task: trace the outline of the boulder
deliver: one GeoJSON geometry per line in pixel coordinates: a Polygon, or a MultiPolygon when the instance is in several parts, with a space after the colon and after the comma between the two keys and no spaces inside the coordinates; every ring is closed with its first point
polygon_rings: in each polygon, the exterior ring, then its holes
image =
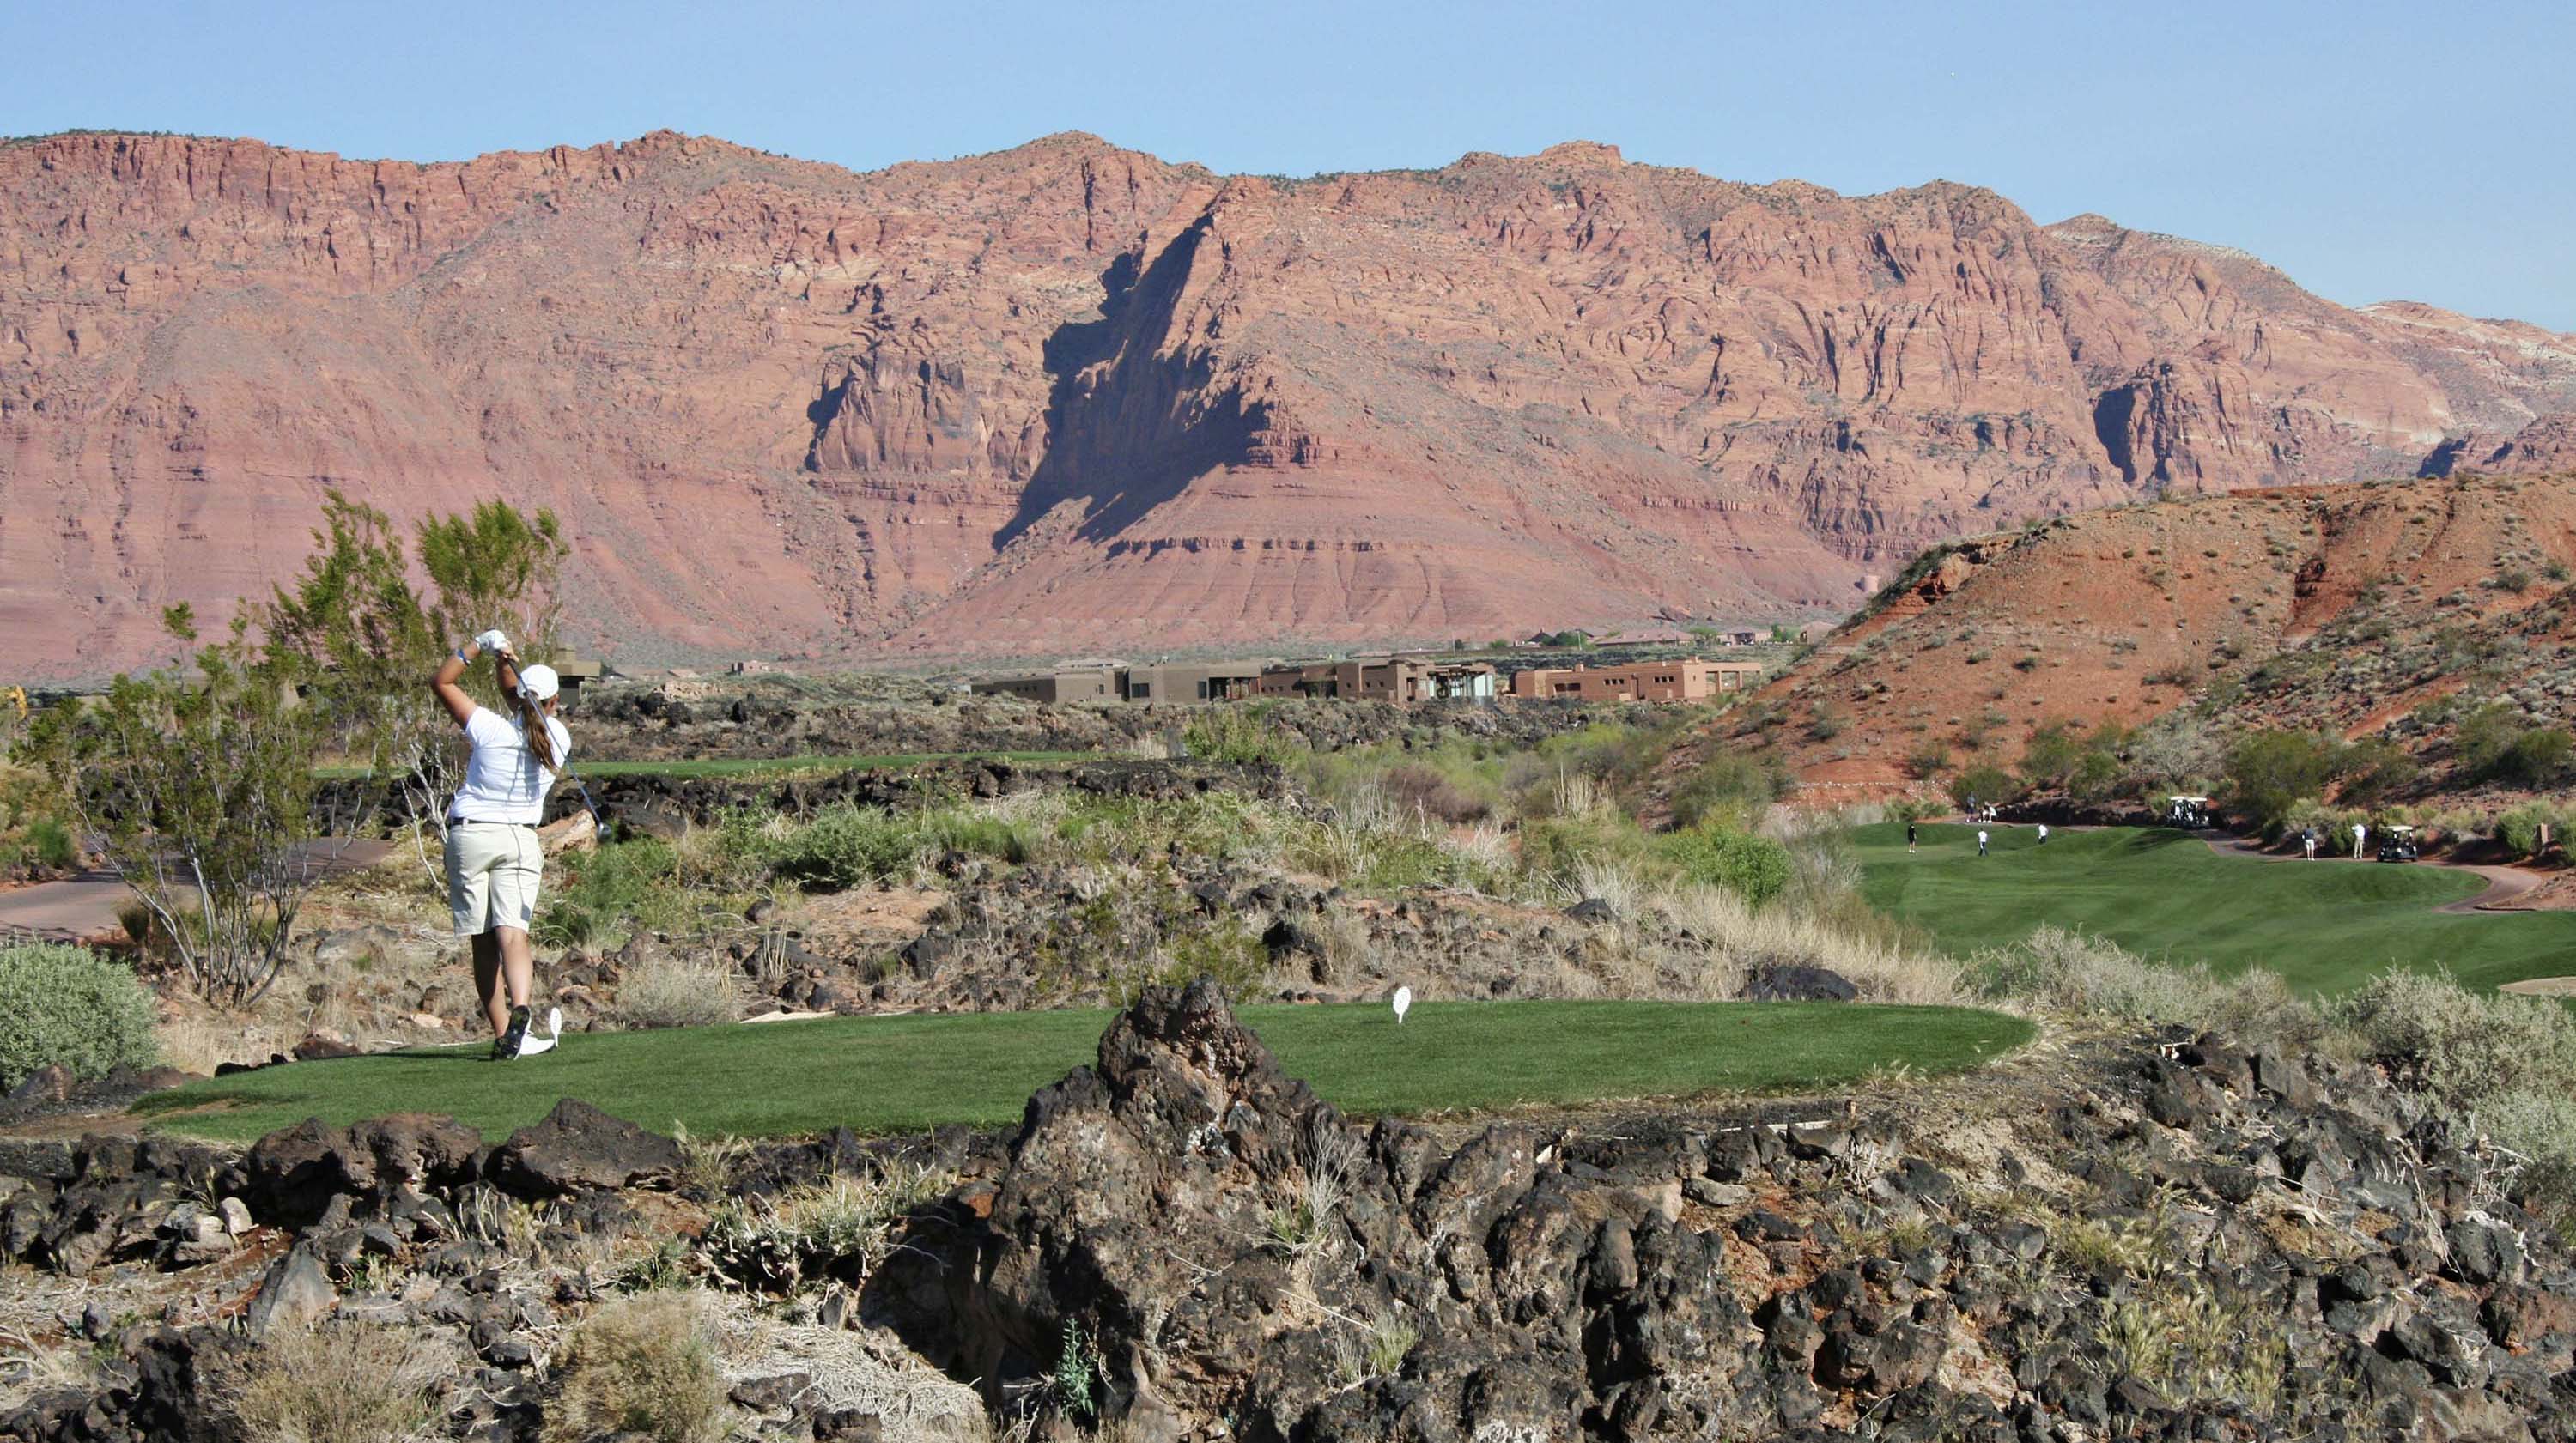
{"type": "Polygon", "coordinates": [[[378,1205],[399,1189],[449,1186],[473,1177],[482,1142],[478,1133],[446,1116],[414,1113],[370,1120],[346,1129],[326,1127],[316,1118],[261,1138],[245,1159],[246,1197],[258,1214],[297,1227],[319,1219],[335,1197],[347,1197],[378,1205]]]}
{"type": "Polygon", "coordinates": [[[1857,998],[1857,988],[1849,980],[1827,969],[1799,964],[1767,963],[1751,968],[1738,992],[1739,999],[1759,1001],[1823,1001],[1848,1002],[1857,998]]]}
{"type": "Polygon", "coordinates": [[[273,1327],[304,1328],[335,1307],[338,1296],[315,1249],[300,1243],[271,1265],[245,1313],[245,1323],[253,1338],[265,1336],[273,1327]]]}
{"type": "Polygon", "coordinates": [[[512,1134],[493,1154],[486,1174],[502,1190],[523,1199],[537,1200],[586,1191],[669,1184],[683,1162],[678,1147],[670,1138],[652,1133],[579,1100],[566,1097],[541,1122],[512,1134]]]}

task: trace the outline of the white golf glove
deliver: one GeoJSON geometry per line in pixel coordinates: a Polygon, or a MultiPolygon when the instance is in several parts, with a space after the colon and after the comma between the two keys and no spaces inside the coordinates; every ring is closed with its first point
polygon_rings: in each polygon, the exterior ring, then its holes
{"type": "Polygon", "coordinates": [[[496,628],[477,635],[474,639],[478,647],[485,652],[497,654],[509,652],[510,644],[505,634],[496,628]]]}

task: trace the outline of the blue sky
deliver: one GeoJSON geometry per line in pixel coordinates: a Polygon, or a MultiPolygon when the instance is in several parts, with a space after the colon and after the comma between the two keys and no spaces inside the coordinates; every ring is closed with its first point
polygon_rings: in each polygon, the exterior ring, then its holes
{"type": "Polygon", "coordinates": [[[2336,301],[2409,298],[2576,331],[2576,111],[2564,86],[2576,59],[2576,4],[2397,5],[2373,0],[2131,4],[1636,3],[1225,3],[677,4],[209,4],[138,0],[111,8],[0,0],[0,135],[89,127],[233,134],[354,155],[447,160],[494,149],[619,140],[665,126],[858,168],[987,151],[1067,128],[1226,171],[1288,172],[1441,164],[1470,149],[1523,153],[1572,137],[1618,143],[1629,157],[1753,182],[1791,176],[1859,193],[1944,178],[1994,187],[2045,222],[2082,212],[2254,251],[2336,301]]]}

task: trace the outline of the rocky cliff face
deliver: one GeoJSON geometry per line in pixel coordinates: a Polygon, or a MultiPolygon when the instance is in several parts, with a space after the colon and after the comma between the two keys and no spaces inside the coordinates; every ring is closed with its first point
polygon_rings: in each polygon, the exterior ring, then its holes
{"type": "Polygon", "coordinates": [[[1574,144],[1520,159],[1476,154],[1433,172],[1230,179],[1068,134],[989,156],[860,174],[661,133],[622,146],[498,155],[456,165],[352,161],[238,141],[74,134],[0,147],[0,661],[22,674],[82,675],[156,656],[156,608],[183,599],[216,617],[297,565],[322,491],[335,485],[405,515],[497,494],[559,510],[576,536],[582,625],[629,657],[680,652],[996,655],[1302,640],[1445,638],[1660,611],[1753,618],[1845,609],[1859,580],[1940,537],[2151,494],[2412,471],[2576,406],[2576,339],[2409,306],[2344,311],[2247,257],[2082,218],[2043,228],[1993,193],[1947,183],[1853,199],[1797,183],[1740,186],[1574,144]]]}

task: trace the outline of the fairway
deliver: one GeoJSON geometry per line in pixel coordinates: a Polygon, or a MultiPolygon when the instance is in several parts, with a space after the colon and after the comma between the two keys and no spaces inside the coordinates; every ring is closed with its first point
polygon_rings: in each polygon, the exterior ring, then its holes
{"type": "Polygon", "coordinates": [[[1865,895],[1874,906],[1923,928],[1944,951],[1961,956],[2018,939],[2044,923],[2095,933],[2150,958],[2207,963],[2219,971],[2266,966],[2303,994],[2344,991],[2391,965],[2451,970],[2463,984],[2486,989],[2520,979],[2576,973],[2576,912],[2441,914],[2434,908],[2480,894],[2487,883],[2472,873],[2420,865],[2260,860],[2215,854],[2201,835],[2166,829],[2113,828],[2056,834],[2042,847],[2029,827],[1991,826],[1992,856],[1977,858],[1973,826],[1924,825],[1920,854],[1907,855],[1902,824],[1880,824],[1857,831],[1865,895]]]}
{"type": "MultiPolygon", "coordinates": [[[[537,1120],[566,1095],[661,1131],[683,1123],[694,1135],[795,1136],[845,1126],[862,1135],[890,1135],[955,1122],[990,1128],[1016,1122],[1030,1093],[1094,1058],[1109,1010],[832,1019],[647,1032],[567,1035],[558,1051],[516,1064],[493,1065],[485,1045],[269,1067],[153,1095],[136,1104],[157,1130],[241,1143],[316,1115],[335,1126],[404,1110],[447,1113],[495,1138],[537,1120]]],[[[1245,1007],[1241,1012],[1292,1075],[1305,1077],[1320,1095],[1354,1114],[1411,1113],[1833,1086],[1898,1063],[1925,1075],[1970,1067],[2020,1046],[2032,1029],[2021,1019],[1973,1009],[1818,1004],[1505,1001],[1418,1004],[1401,1030],[1383,1004],[1245,1007]]]]}

